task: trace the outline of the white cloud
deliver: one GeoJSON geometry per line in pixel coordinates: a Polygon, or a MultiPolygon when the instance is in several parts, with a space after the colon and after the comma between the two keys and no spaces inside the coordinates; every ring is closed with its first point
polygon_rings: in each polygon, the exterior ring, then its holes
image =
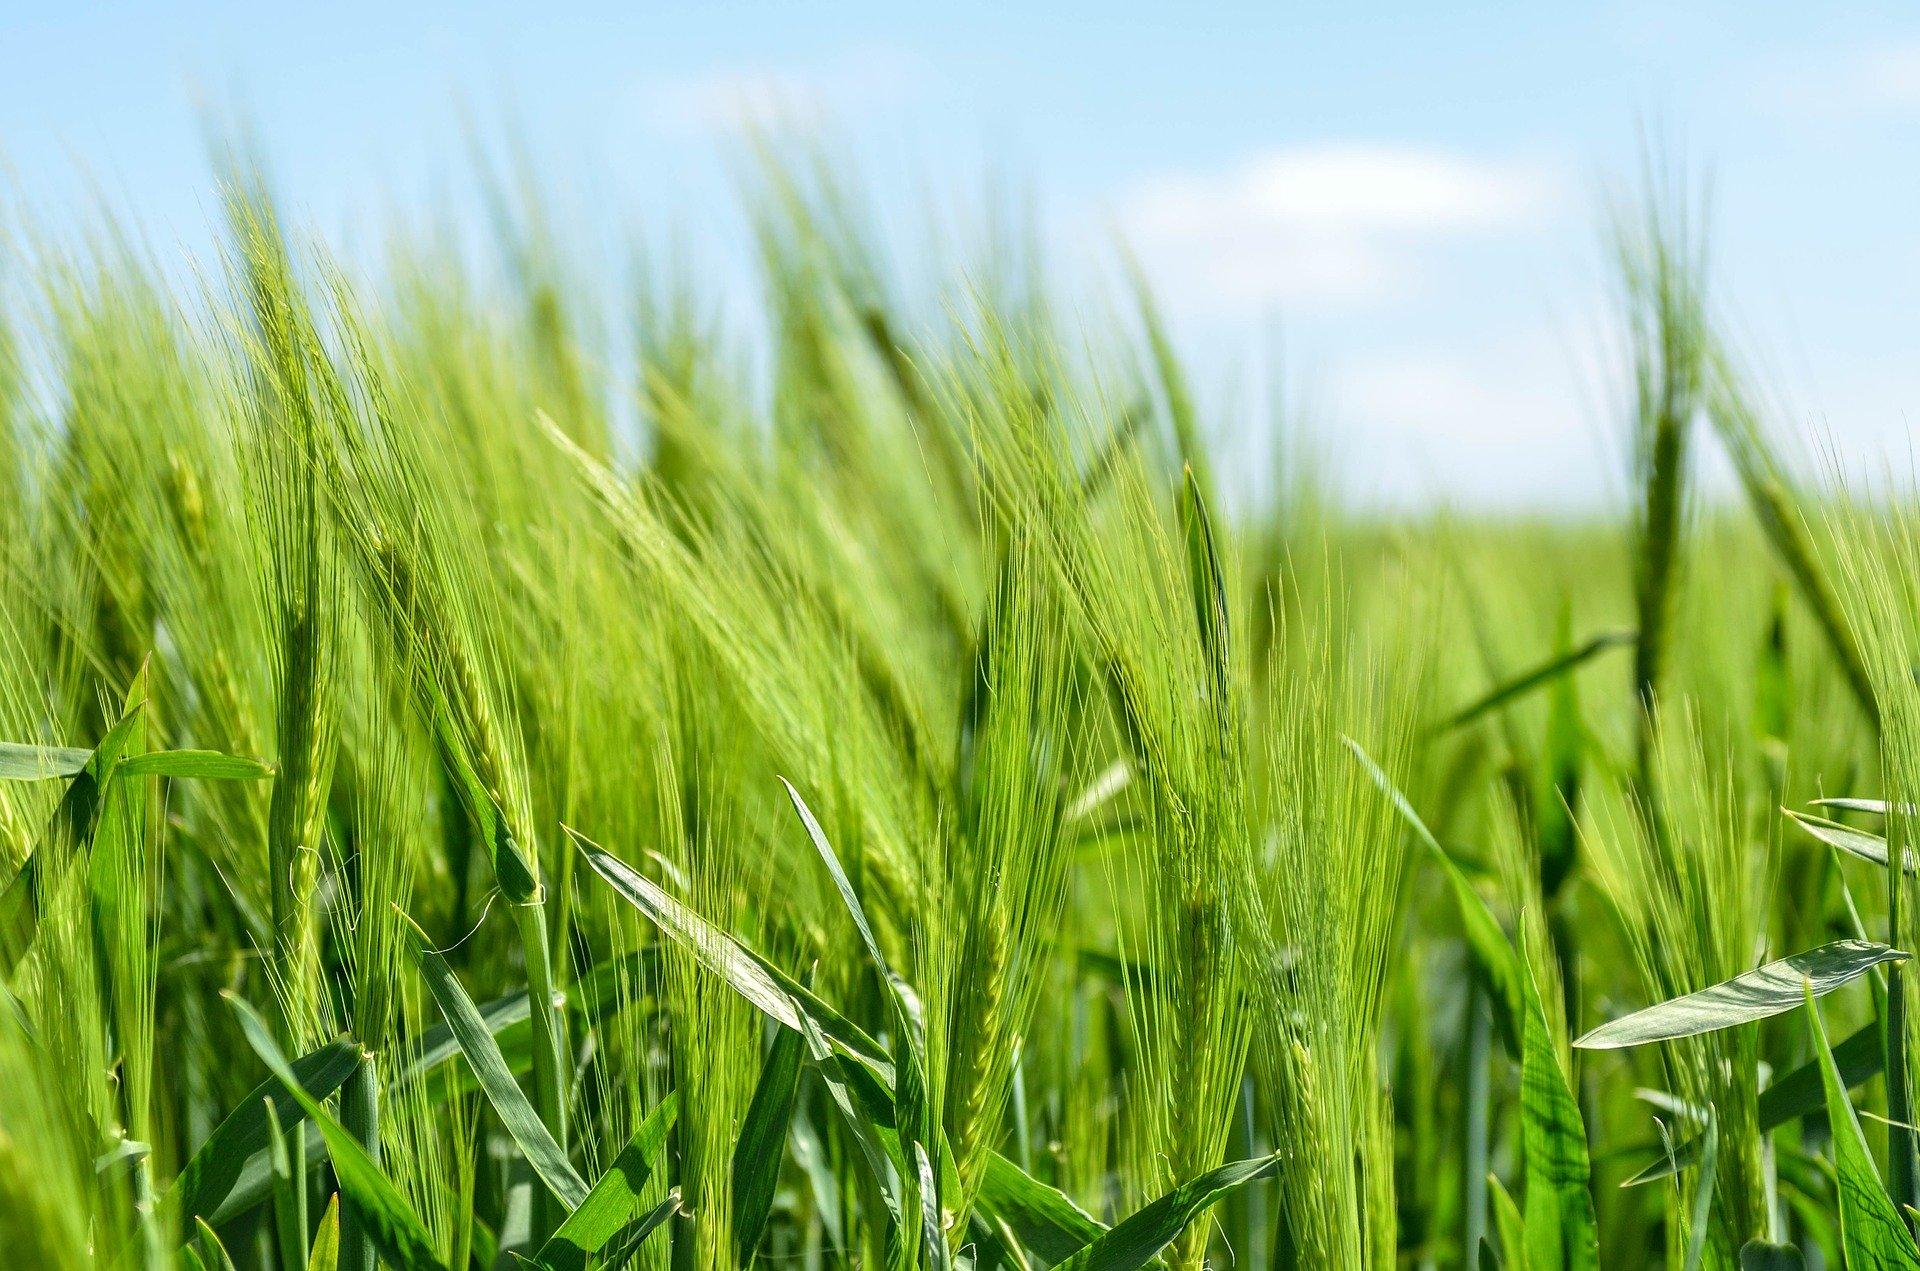
{"type": "Polygon", "coordinates": [[[1172,290],[1228,310],[1277,302],[1371,303],[1417,284],[1424,273],[1422,256],[1463,236],[1486,235],[1536,223],[1555,203],[1557,182],[1538,165],[1482,159],[1411,147],[1358,144],[1319,144],[1266,153],[1219,174],[1167,174],[1140,181],[1123,191],[1117,205],[1121,231],[1172,290]]]}
{"type": "Polygon", "coordinates": [[[1333,415],[1351,429],[1351,451],[1368,455],[1363,469],[1347,473],[1361,498],[1416,506],[1437,499],[1465,506],[1502,505],[1539,510],[1597,506],[1614,492],[1622,461],[1603,404],[1593,401],[1590,373],[1561,339],[1544,331],[1493,333],[1469,343],[1432,341],[1377,350],[1336,362],[1332,378],[1333,415]]]}
{"type": "Polygon", "coordinates": [[[703,136],[765,126],[816,129],[829,120],[902,105],[922,93],[932,74],[930,68],[905,52],[879,45],[854,49],[830,59],[803,65],[755,65],[717,68],[704,73],[650,82],[640,90],[645,120],[656,129],[672,135],[703,136]]]}
{"type": "Polygon", "coordinates": [[[1920,41],[1901,44],[1889,44],[1866,51],[1859,59],[1847,81],[1859,99],[1872,104],[1899,107],[1920,106],[1920,41]]]}
{"type": "Polygon", "coordinates": [[[1841,51],[1837,54],[1795,59],[1789,64],[1776,64],[1744,77],[1740,84],[1757,107],[1796,119],[1811,114],[1848,116],[1920,108],[1920,39],[1882,41],[1841,51]]]}

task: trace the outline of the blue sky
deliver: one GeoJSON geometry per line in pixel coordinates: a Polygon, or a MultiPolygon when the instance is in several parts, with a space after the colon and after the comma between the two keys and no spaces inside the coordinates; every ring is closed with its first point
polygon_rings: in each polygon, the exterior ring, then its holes
{"type": "Polygon", "coordinates": [[[16,0],[0,13],[0,150],[22,197],[58,220],[102,187],[170,250],[205,251],[211,204],[202,104],[249,119],[296,214],[333,236],[366,238],[396,213],[463,205],[466,118],[492,130],[509,117],[582,220],[638,225],[722,258],[740,233],[724,160],[741,116],[775,108],[820,130],[852,157],[905,244],[926,206],[976,199],[989,175],[1032,193],[1063,276],[1089,282],[1124,237],[1161,290],[1236,447],[1260,455],[1263,421],[1232,406],[1278,344],[1292,385],[1366,497],[1546,508],[1589,506],[1618,492],[1619,452],[1598,359],[1608,311],[1596,198],[1606,179],[1632,173],[1645,126],[1712,174],[1715,286],[1782,400],[1781,425],[1867,469],[1886,453],[1905,466],[1909,413],[1920,401],[1911,312],[1920,277],[1920,18],[1897,7],[1590,5],[1009,5],[43,4],[16,0]]]}

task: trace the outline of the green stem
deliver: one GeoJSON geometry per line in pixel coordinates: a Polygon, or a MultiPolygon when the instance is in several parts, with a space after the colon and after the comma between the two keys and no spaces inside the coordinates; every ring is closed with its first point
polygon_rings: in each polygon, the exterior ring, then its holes
{"type": "Polygon", "coordinates": [[[1477,1266],[1486,1231],[1488,1200],[1490,1046],[1492,1016],[1490,1003],[1484,990],[1476,983],[1470,991],[1465,1128],[1463,1266],[1477,1266]]]}
{"type": "MultiPolygon", "coordinates": [[[[565,1102],[562,1081],[562,1025],[553,1000],[552,967],[544,904],[539,900],[516,907],[528,982],[534,1086],[534,1107],[563,1152],[567,1145],[565,1102]]],[[[535,1248],[561,1221],[565,1213],[558,1199],[539,1186],[534,1214],[534,1242],[535,1248]]]]}
{"type": "MultiPolygon", "coordinates": [[[[1885,1074],[1888,1105],[1888,1192],[1910,1227],[1914,1226],[1911,1214],[1916,1202],[1916,1161],[1905,1039],[1905,1001],[1906,975],[1897,965],[1889,970],[1887,988],[1886,1051],[1885,1074]]],[[[1901,860],[1905,859],[1908,815],[1895,808],[1888,819],[1888,941],[1898,947],[1903,937],[1901,860]]]]}
{"type": "Polygon", "coordinates": [[[300,1120],[281,1132],[273,1103],[268,1100],[267,1109],[270,1126],[272,1194],[272,1209],[281,1266],[303,1267],[307,1259],[307,1208],[305,1170],[305,1120],[300,1120]]]}
{"type": "MultiPolygon", "coordinates": [[[[365,1149],[376,1165],[381,1158],[378,1123],[378,1080],[372,1054],[363,1053],[357,1066],[343,1085],[341,1099],[341,1118],[344,1126],[365,1149]]],[[[362,1221],[358,1205],[343,1197],[340,1214],[340,1234],[339,1271],[375,1271],[376,1251],[372,1236],[362,1221]]]]}
{"type": "Polygon", "coordinates": [[[135,1168],[135,1190],[136,1212],[139,1223],[143,1266],[156,1271],[171,1265],[166,1242],[158,1220],[157,1199],[153,1183],[153,1169],[151,1155],[147,1154],[138,1161],[135,1168]]]}

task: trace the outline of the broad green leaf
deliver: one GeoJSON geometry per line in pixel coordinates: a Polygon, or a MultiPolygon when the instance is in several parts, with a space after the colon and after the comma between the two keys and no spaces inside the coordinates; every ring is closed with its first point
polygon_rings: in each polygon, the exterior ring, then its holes
{"type": "Polygon", "coordinates": [[[92,751],[83,748],[51,747],[17,743],[0,742],[0,780],[29,781],[71,777],[83,770],[93,755],[92,751]]]}
{"type": "Polygon", "coordinates": [[[1136,1212],[1059,1264],[1058,1271],[1127,1271],[1147,1265],[1197,1217],[1228,1194],[1277,1172],[1282,1158],[1276,1155],[1233,1162],[1191,1179],[1136,1212]]]}
{"type": "MultiPolygon", "coordinates": [[[[576,831],[568,830],[592,869],[673,940],[778,1024],[798,1030],[806,1041],[807,1050],[866,1158],[897,1227],[905,1211],[899,1193],[905,1166],[896,1135],[897,1109],[903,1102],[895,1092],[895,1066],[883,1048],[856,1025],[767,960],[733,939],[576,831]]],[[[938,1177],[944,1186],[952,1171],[948,1152],[940,1151],[938,1177]]]]}
{"type": "Polygon", "coordinates": [[[1813,1046],[1820,1066],[1831,1133],[1843,1245],[1849,1267],[1920,1269],[1920,1254],[1900,1215],[1882,1185],[1829,1046],[1810,984],[1802,989],[1813,1046]]]}
{"type": "MultiPolygon", "coordinates": [[[[408,1063],[401,1080],[418,1079],[438,1069],[460,1053],[459,1043],[453,1029],[443,1021],[422,1034],[419,1053],[408,1063]]],[[[524,1032],[530,1016],[530,1004],[525,990],[520,990],[478,1005],[477,1009],[485,1026],[498,1039],[510,1029],[519,1028],[524,1032]]]]}
{"type": "MultiPolygon", "coordinates": [[[[247,1158],[226,1197],[208,1218],[209,1222],[217,1227],[222,1227],[261,1204],[270,1196],[275,1181],[270,1149],[264,1148],[247,1158]]],[[[288,1144],[289,1159],[298,1149],[304,1171],[309,1172],[326,1161],[325,1141],[316,1133],[300,1135],[296,1144],[288,1144]]],[[[299,1123],[304,1126],[304,1112],[296,1105],[293,1110],[301,1115],[299,1123]]]]}
{"type": "Polygon", "coordinates": [[[899,1141],[898,1154],[909,1163],[910,1172],[904,1171],[914,1187],[921,1212],[922,1254],[935,1271],[946,1271],[950,1256],[941,1226],[942,1205],[939,1176],[932,1170],[927,1147],[939,1143],[940,1130],[926,1081],[926,1025],[920,1000],[904,980],[889,973],[897,1034],[893,1051],[896,1079],[894,1087],[895,1132],[899,1141]]]}
{"type": "Polygon", "coordinates": [[[1564,1072],[1530,973],[1519,975],[1525,1013],[1522,1054],[1521,1105],[1525,1169],[1524,1218],[1530,1266],[1585,1271],[1599,1266],[1597,1222],[1591,1195],[1590,1166],[1583,1119],[1564,1072]]]}
{"type": "MultiPolygon", "coordinates": [[[[226,1206],[251,1157],[268,1147],[270,1126],[266,1109],[270,1101],[284,1119],[299,1109],[277,1076],[271,1076],[253,1089],[215,1128],[174,1182],[167,1203],[176,1207],[183,1224],[202,1216],[218,1222],[232,1215],[226,1206]]],[[[338,1040],[293,1061],[290,1068],[304,1090],[316,1100],[325,1099],[340,1087],[358,1063],[359,1048],[350,1041],[338,1040]]]]}
{"type": "Polygon", "coordinates": [[[0,980],[4,980],[32,945],[38,930],[39,875],[44,855],[43,847],[36,845],[0,893],[0,980]]]}
{"type": "Polygon", "coordinates": [[[125,759],[120,766],[120,772],[132,776],[153,775],[181,779],[226,780],[258,780],[273,776],[274,768],[257,760],[203,750],[174,750],[152,752],[125,759]]]}
{"type": "Polygon", "coordinates": [[[144,718],[144,669],[130,691],[122,715],[110,728],[90,759],[75,776],[56,813],[56,822],[65,828],[74,843],[86,842],[91,836],[106,787],[144,718]]]}
{"type": "MultiPolygon", "coordinates": [[[[601,961],[571,984],[564,996],[564,1005],[589,1027],[597,1026],[622,1009],[647,1010],[651,997],[619,992],[621,983],[632,984],[641,966],[657,958],[658,946],[654,945],[601,961]]],[[[476,1005],[516,1077],[531,1070],[533,1055],[529,997],[524,989],[476,1005]]],[[[390,1089],[435,1073],[461,1052],[451,1029],[442,1021],[422,1034],[418,1050],[400,1075],[388,1084],[390,1089]]],[[[436,1106],[453,1096],[473,1088],[469,1070],[449,1067],[441,1077],[427,1085],[427,1099],[436,1106]]]]}
{"type": "Polygon", "coordinates": [[[1630,630],[1601,633],[1576,649],[1560,654],[1498,686],[1434,726],[1433,732],[1442,733],[1461,727],[1541,686],[1557,680],[1608,648],[1632,645],[1638,634],[1630,630]]]}
{"type": "Polygon", "coordinates": [[[1108,1228],[1083,1210],[1066,1194],[1037,1180],[998,1152],[991,1152],[984,1167],[977,1203],[1011,1229],[1024,1248],[1051,1262],[1061,1261],[1100,1237],[1108,1228]]]}
{"type": "Polygon", "coordinates": [[[307,1271],[337,1271],[340,1245],[339,1226],[339,1198],[336,1193],[330,1199],[315,1236],[307,1262],[307,1271]]]}
{"type": "Polygon", "coordinates": [[[841,1188],[832,1168],[827,1149],[811,1122],[805,1107],[798,1108],[790,1129],[793,1155],[808,1179],[814,1213],[818,1216],[829,1247],[842,1248],[845,1241],[842,1219],[841,1188]]]}
{"type": "MultiPolygon", "coordinates": [[[[1819,1061],[1813,1058],[1771,1084],[1760,1093],[1757,1105],[1757,1128],[1763,1133],[1817,1110],[1825,1111],[1825,1100],[1819,1061]]],[[[1846,1038],[1833,1051],[1838,1072],[1849,1089],[1877,1076],[1883,1070],[1885,1054],[1878,1022],[1870,1022],[1846,1038]]],[[[1668,1177],[1679,1170],[1691,1167],[1699,1158],[1703,1140],[1697,1136],[1680,1144],[1622,1183],[1622,1187],[1636,1186],[1668,1177]]]]}
{"type": "Polygon", "coordinates": [[[368,1156],[364,1148],[305,1089],[275,1043],[265,1023],[245,1001],[230,993],[224,994],[237,1015],[250,1047],[317,1126],[325,1142],[341,1192],[360,1208],[363,1222],[388,1260],[400,1271],[444,1271],[427,1233],[405,1197],[368,1156]]]}
{"type": "MultiPolygon", "coordinates": [[[[1889,847],[1884,837],[1838,823],[1829,819],[1786,810],[1787,817],[1814,838],[1839,850],[1886,868],[1889,860],[1889,847]]],[[[1920,872],[1920,857],[1908,848],[1902,867],[1908,874],[1920,872]]]]}
{"type": "Polygon", "coordinates": [[[441,955],[423,943],[418,943],[414,952],[432,995],[495,1112],[538,1176],[571,1213],[585,1201],[589,1190],[515,1080],[488,1025],[441,955]]]}
{"type": "Polygon", "coordinates": [[[1025,1271],[1038,1264],[1026,1256],[1012,1232],[1006,1225],[980,1211],[977,1206],[968,1215],[962,1255],[956,1261],[956,1267],[968,1268],[967,1255],[972,1254],[971,1271],[1025,1271]]]}
{"type": "Polygon", "coordinates": [[[1723,983],[1658,1004],[1600,1026],[1573,1043],[1584,1049],[1616,1049],[1701,1034],[1778,1015],[1793,1008],[1801,998],[1804,985],[1817,998],[1881,965],[1904,960],[1909,954],[1872,941],[1840,940],[1768,964],[1723,983]]]}
{"type": "Polygon", "coordinates": [[[751,1262],[770,1213],[785,1151],[803,1057],[803,1039],[797,1030],[779,1027],[752,1095],[732,1157],[733,1239],[736,1258],[743,1267],[751,1262]]]}
{"type": "MultiPolygon", "coordinates": [[[[1758,1127],[1763,1133],[1825,1105],[1820,1062],[1810,1060],[1777,1080],[1760,1093],[1757,1107],[1758,1127]]],[[[1866,1024],[1843,1040],[1832,1053],[1842,1079],[1848,1088],[1859,1085],[1882,1072],[1885,1056],[1878,1021],[1866,1024]]]]}
{"type": "Polygon", "coordinates": [[[536,1262],[550,1271],[579,1271],[632,1221],[635,1207],[678,1112],[678,1092],[671,1093],[651,1111],[605,1173],[595,1183],[590,1192],[540,1249],[536,1262]]]}

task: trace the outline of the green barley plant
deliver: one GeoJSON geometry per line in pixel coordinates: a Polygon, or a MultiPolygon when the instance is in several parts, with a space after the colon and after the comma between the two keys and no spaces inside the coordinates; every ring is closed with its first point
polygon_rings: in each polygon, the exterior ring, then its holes
{"type": "Polygon", "coordinates": [[[1013,219],[976,236],[939,232],[909,272],[844,169],[771,134],[744,155],[742,188],[762,290],[744,307],[669,251],[587,263],[530,162],[484,177],[491,242],[407,231],[376,261],[313,238],[246,155],[220,162],[221,255],[181,270],[106,208],[80,229],[13,218],[0,300],[0,1248],[20,1267],[825,1269],[1915,1267],[1911,965],[1920,766],[1920,516],[1911,479],[1855,490],[1809,463],[1790,416],[1761,394],[1705,290],[1706,224],[1679,174],[1611,207],[1631,497],[1617,515],[1522,519],[1364,509],[1331,480],[1341,445],[1283,393],[1274,481],[1242,480],[1236,427],[1123,248],[1124,308],[1085,304],[1013,219]],[[1695,476],[1708,446],[1726,451],[1740,496],[1721,503],[1695,476]]]}

